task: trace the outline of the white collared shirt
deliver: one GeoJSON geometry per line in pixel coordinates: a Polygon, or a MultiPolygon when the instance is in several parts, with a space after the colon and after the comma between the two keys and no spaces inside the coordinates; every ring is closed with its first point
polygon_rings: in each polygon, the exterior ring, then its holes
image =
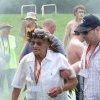
{"type": "Polygon", "coordinates": [[[100,43],[99,43],[95,50],[92,54],[90,58],[90,63],[88,68],[85,68],[85,62],[86,52],[88,47],[86,48],[85,49],[82,56],[81,63],[81,69],[79,74],[84,77],[84,100],[100,100],[100,43]]]}
{"type": "MultiPolygon", "coordinates": [[[[67,100],[66,94],[63,91],[63,93],[58,95],[57,97],[53,98],[49,97],[47,93],[51,88],[59,86],[63,86],[64,85],[64,81],[63,80],[60,76],[59,70],[60,71],[62,69],[66,69],[71,70],[73,69],[70,69],[68,61],[62,54],[53,52],[54,51],[48,50],[47,52],[47,56],[45,57],[41,63],[41,71],[40,76],[38,82],[38,84],[36,85],[34,77],[34,68],[35,58],[33,53],[31,53],[25,56],[21,61],[19,65],[19,68],[15,75],[14,80],[13,78],[12,86],[16,88],[22,88],[24,84],[27,84],[27,94],[26,96],[27,100],[67,100]]],[[[76,77],[74,73],[72,76],[71,74],[72,79],[74,77],[76,77]]]]}

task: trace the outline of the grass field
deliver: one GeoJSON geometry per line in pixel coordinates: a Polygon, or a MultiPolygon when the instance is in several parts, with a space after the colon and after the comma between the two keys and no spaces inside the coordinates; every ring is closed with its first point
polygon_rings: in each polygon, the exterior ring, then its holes
{"type": "MultiPolygon", "coordinates": [[[[57,27],[56,35],[61,39],[62,39],[64,33],[64,29],[67,22],[73,18],[72,14],[58,14],[56,15],[53,14],[49,15],[45,15],[43,18],[41,15],[37,15],[38,19],[37,23],[40,25],[42,25],[44,19],[49,18],[51,18],[55,20],[57,27]]],[[[24,19],[19,15],[21,14],[0,14],[0,24],[3,23],[10,23],[13,27],[12,32],[11,30],[11,34],[16,35],[14,36],[18,37],[18,32],[19,34],[22,19],[24,19]]]]}
{"type": "MultiPolygon", "coordinates": [[[[24,17],[22,18],[20,14],[0,14],[0,24],[4,23],[8,23],[12,25],[13,27],[11,30],[11,34],[13,34],[16,38],[18,45],[17,55],[19,55],[20,51],[22,47],[22,43],[21,39],[19,35],[21,25],[21,21],[25,18],[24,17]]],[[[57,28],[56,26],[56,30],[55,34],[58,38],[59,36],[59,39],[63,40],[65,27],[68,21],[72,19],[73,17],[73,15],[71,14],[60,14],[54,15],[56,14],[52,14],[48,15],[45,15],[43,18],[41,15],[37,15],[38,19],[37,23],[39,24],[37,25],[42,25],[42,24],[44,20],[44,19],[49,18],[51,18],[55,20],[56,24],[57,28]]]]}

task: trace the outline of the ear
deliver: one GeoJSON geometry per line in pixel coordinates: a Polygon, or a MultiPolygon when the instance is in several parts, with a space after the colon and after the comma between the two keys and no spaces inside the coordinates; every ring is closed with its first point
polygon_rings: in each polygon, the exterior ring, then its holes
{"type": "Polygon", "coordinates": [[[98,31],[100,31],[100,26],[97,26],[96,29],[98,31]]]}

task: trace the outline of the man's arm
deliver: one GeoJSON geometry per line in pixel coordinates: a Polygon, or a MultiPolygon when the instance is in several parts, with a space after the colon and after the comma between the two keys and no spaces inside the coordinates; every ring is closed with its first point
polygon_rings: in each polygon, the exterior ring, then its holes
{"type": "Polygon", "coordinates": [[[72,75],[71,74],[68,70],[64,70],[60,71],[61,78],[62,77],[65,81],[66,80],[68,81],[63,85],[65,86],[59,87],[55,87],[50,89],[48,93],[49,96],[54,97],[55,97],[59,94],[65,91],[69,90],[73,88],[77,85],[78,82],[76,78],[74,77],[75,78],[70,78],[68,77],[72,75]]]}
{"type": "Polygon", "coordinates": [[[21,89],[17,88],[14,88],[12,94],[12,100],[18,100],[18,99],[21,89]]]}
{"type": "Polygon", "coordinates": [[[70,24],[68,23],[65,30],[64,43],[64,47],[65,51],[68,44],[70,34],[71,30],[70,28],[70,24]]]}
{"type": "Polygon", "coordinates": [[[64,55],[66,55],[64,48],[64,47],[63,43],[56,37],[54,35],[51,39],[52,43],[51,47],[49,48],[56,52],[58,52],[64,55]]]}
{"type": "Polygon", "coordinates": [[[19,60],[19,61],[27,54],[31,52],[32,52],[32,47],[30,43],[31,42],[27,42],[23,48],[20,55],[19,60]]]}
{"type": "Polygon", "coordinates": [[[69,45],[68,52],[68,59],[71,65],[72,64],[73,64],[80,60],[83,52],[83,47],[77,44],[77,45],[72,43],[69,45]]]}
{"type": "Polygon", "coordinates": [[[73,88],[77,85],[78,81],[76,77],[75,72],[72,68],[72,70],[64,70],[66,69],[60,71],[60,73],[61,77],[66,81],[63,87],[63,91],[69,90],[73,88]]]}
{"type": "Polygon", "coordinates": [[[71,65],[71,66],[77,74],[78,74],[81,68],[80,63],[81,65],[81,61],[79,61],[75,63],[71,65]]]}

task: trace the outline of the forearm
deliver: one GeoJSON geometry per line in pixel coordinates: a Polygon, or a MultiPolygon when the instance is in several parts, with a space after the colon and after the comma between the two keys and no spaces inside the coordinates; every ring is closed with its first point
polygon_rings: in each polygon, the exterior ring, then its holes
{"type": "Polygon", "coordinates": [[[20,54],[19,61],[19,63],[21,59],[27,54],[28,54],[29,44],[29,42],[27,42],[22,49],[20,54]]]}
{"type": "Polygon", "coordinates": [[[62,78],[63,78],[65,82],[64,81],[64,86],[62,86],[63,91],[66,91],[71,89],[76,86],[78,82],[77,79],[74,74],[75,74],[74,70],[70,70],[72,69],[68,70],[60,70],[60,74],[62,78]]]}
{"type": "Polygon", "coordinates": [[[14,87],[12,94],[12,100],[18,100],[18,99],[21,89],[15,88],[14,87]]]}
{"type": "Polygon", "coordinates": [[[57,37],[53,36],[52,39],[52,44],[50,48],[51,49],[56,52],[58,52],[64,55],[65,55],[64,45],[63,44],[57,37]]]}
{"type": "Polygon", "coordinates": [[[65,51],[68,44],[68,35],[69,37],[68,33],[66,33],[64,39],[64,47],[65,51]]]}
{"type": "Polygon", "coordinates": [[[65,37],[64,40],[64,48],[66,51],[67,41],[67,37],[65,37]]]}
{"type": "Polygon", "coordinates": [[[80,69],[80,63],[82,62],[79,61],[71,65],[71,66],[74,70],[76,73],[77,75],[79,73],[80,69]]]}
{"type": "Polygon", "coordinates": [[[64,92],[65,91],[69,90],[73,88],[77,85],[78,82],[76,78],[71,79],[67,80],[67,81],[62,88],[64,92]]]}

